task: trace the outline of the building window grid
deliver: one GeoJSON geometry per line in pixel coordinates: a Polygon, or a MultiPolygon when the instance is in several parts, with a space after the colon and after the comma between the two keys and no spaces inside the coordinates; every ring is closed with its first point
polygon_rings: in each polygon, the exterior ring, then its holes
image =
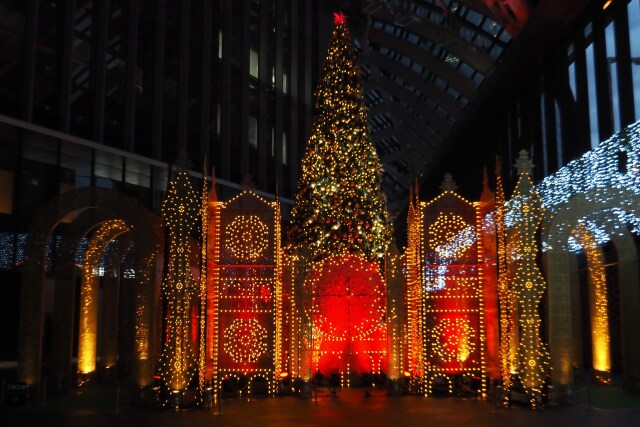
{"type": "MultiPolygon", "coordinates": [[[[636,120],[640,120],[640,0],[630,0],[627,4],[627,11],[629,30],[629,39],[631,47],[631,58],[633,92],[629,94],[618,93],[618,59],[615,38],[615,30],[616,20],[620,18],[616,15],[610,16],[603,27],[606,53],[606,69],[609,76],[607,92],[609,96],[609,106],[603,106],[599,105],[596,98],[596,88],[597,82],[595,76],[596,61],[593,50],[594,25],[591,21],[585,23],[582,30],[579,34],[582,41],[573,41],[568,45],[567,51],[569,84],[575,101],[576,97],[576,79],[575,52],[576,46],[584,46],[587,63],[586,76],[588,83],[587,94],[589,106],[590,137],[591,147],[595,148],[601,139],[599,135],[598,112],[599,108],[611,108],[613,121],[613,132],[619,131],[621,127],[620,96],[632,96],[636,120]]],[[[557,156],[562,157],[560,150],[557,156]]]]}

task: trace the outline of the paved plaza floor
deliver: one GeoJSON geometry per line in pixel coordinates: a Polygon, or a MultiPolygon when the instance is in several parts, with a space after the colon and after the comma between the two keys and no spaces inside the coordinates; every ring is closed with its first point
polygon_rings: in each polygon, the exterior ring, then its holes
{"type": "Polygon", "coordinates": [[[116,410],[116,388],[92,386],[82,391],[38,405],[19,407],[0,407],[0,427],[105,426],[125,427],[200,426],[325,426],[329,427],[354,426],[494,426],[498,427],[557,426],[640,426],[640,404],[634,407],[636,400],[640,403],[640,397],[632,397],[630,403],[611,409],[588,407],[586,402],[559,407],[548,407],[533,411],[525,407],[501,408],[482,400],[441,397],[428,398],[413,396],[394,398],[387,397],[382,389],[373,391],[370,397],[365,396],[363,389],[341,390],[335,398],[325,391],[319,392],[317,398],[305,399],[291,396],[287,397],[243,399],[223,399],[221,406],[211,410],[194,409],[177,412],[120,404],[116,410]]]}

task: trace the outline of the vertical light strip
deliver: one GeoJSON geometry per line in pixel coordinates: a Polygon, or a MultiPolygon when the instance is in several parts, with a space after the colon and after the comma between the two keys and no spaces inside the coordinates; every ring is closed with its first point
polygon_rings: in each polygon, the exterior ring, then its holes
{"type": "Polygon", "coordinates": [[[593,358],[593,369],[600,374],[609,374],[611,366],[610,349],[609,321],[607,307],[608,303],[607,298],[607,287],[603,255],[594,237],[583,224],[579,224],[574,231],[572,235],[583,248],[587,260],[590,290],[589,291],[589,300],[591,323],[591,334],[593,358]]]}
{"type": "Polygon", "coordinates": [[[111,241],[119,235],[130,230],[123,220],[111,220],[102,224],[96,231],[89,241],[83,258],[82,273],[82,280],[80,300],[79,337],[78,348],[78,371],[82,374],[88,374],[94,372],[96,368],[98,315],[99,283],[98,269],[103,252],[111,241]]]}

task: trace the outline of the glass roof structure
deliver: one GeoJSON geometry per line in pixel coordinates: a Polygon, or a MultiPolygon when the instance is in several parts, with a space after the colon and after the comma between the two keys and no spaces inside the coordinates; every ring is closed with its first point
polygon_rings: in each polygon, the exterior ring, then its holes
{"type": "MultiPolygon", "coordinates": [[[[368,105],[372,137],[384,166],[383,189],[387,196],[389,210],[395,215],[405,207],[410,187],[416,178],[426,171],[446,144],[446,140],[483,84],[490,76],[526,22],[530,9],[529,1],[523,0],[514,1],[388,0],[369,0],[360,3],[362,28],[356,31],[356,44],[362,68],[364,97],[368,105]]],[[[340,2],[336,2],[336,7],[342,6],[340,2]]]]}

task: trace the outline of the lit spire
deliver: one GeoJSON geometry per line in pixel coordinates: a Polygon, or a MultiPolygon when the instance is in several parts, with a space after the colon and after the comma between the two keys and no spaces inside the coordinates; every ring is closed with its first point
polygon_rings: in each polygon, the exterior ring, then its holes
{"type": "Polygon", "coordinates": [[[527,174],[531,175],[533,167],[534,166],[529,156],[527,151],[523,149],[519,152],[519,156],[515,164],[517,170],[519,175],[523,174],[527,174]]]}
{"type": "Polygon", "coordinates": [[[440,189],[444,191],[451,191],[456,192],[454,191],[458,189],[458,187],[454,180],[452,175],[449,173],[444,174],[444,179],[441,185],[440,184],[440,189]]]}

